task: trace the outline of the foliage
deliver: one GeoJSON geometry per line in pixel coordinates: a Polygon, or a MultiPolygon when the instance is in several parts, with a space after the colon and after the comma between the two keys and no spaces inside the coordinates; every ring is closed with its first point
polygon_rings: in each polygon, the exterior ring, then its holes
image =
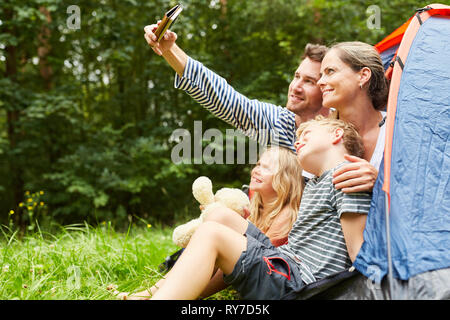
{"type": "MultiPolygon", "coordinates": [[[[5,76],[0,78],[0,221],[8,221],[10,209],[17,212],[13,217],[16,223],[22,225],[31,223],[25,212],[18,210],[26,192],[45,191],[46,218],[66,224],[85,220],[93,224],[113,219],[125,226],[128,218],[134,215],[153,221],[172,223],[184,216],[197,215],[197,207],[191,193],[191,182],[199,175],[209,175],[217,188],[228,186],[238,187],[248,182],[250,165],[217,165],[174,164],[169,155],[174,144],[169,138],[174,130],[181,127],[193,132],[194,120],[201,120],[204,128],[217,128],[223,131],[229,126],[206,112],[185,94],[173,88],[173,72],[164,61],[149,49],[143,37],[143,27],[161,18],[164,11],[174,5],[174,1],[115,0],[75,1],[81,11],[80,29],[69,29],[67,9],[74,1],[40,0],[2,0],[0,11],[0,73],[5,76]]],[[[372,1],[370,5],[378,5],[381,10],[381,29],[367,29],[367,1],[280,0],[242,1],[238,0],[183,0],[184,10],[173,28],[179,35],[178,43],[186,52],[223,76],[239,91],[250,97],[284,105],[287,88],[306,42],[330,43],[346,40],[359,40],[374,44],[409,18],[416,8],[428,4],[420,1],[372,1]]]]}
{"type": "MultiPolygon", "coordinates": [[[[95,228],[89,225],[69,225],[64,227],[53,225],[54,230],[29,232],[25,237],[18,239],[17,233],[6,227],[0,227],[0,300],[18,299],[23,300],[113,300],[117,298],[112,291],[135,293],[147,289],[160,280],[162,276],[158,267],[165,259],[167,255],[177,250],[171,239],[171,229],[152,226],[143,221],[133,219],[126,233],[117,232],[110,221],[101,223],[95,228]]],[[[235,299],[236,293],[231,289],[227,289],[210,297],[209,299],[235,299]]]]}
{"type": "Polygon", "coordinates": [[[66,300],[115,299],[110,290],[110,285],[116,285],[118,290],[124,291],[137,289],[144,285],[153,285],[161,276],[158,271],[158,265],[163,261],[168,252],[175,249],[170,240],[170,230],[136,227],[132,228],[126,233],[116,233],[110,222],[94,228],[88,225],[75,225],[60,227],[58,231],[50,233],[41,231],[28,234],[25,238],[18,240],[17,235],[6,228],[2,228],[0,272],[0,297],[3,301],[7,299],[42,300],[53,300],[62,299],[66,300]]]}

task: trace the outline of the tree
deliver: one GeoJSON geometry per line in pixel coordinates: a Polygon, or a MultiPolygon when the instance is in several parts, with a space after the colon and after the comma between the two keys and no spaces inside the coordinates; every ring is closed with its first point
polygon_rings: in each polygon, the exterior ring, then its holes
{"type": "MultiPolygon", "coordinates": [[[[64,223],[87,221],[93,223],[110,220],[125,226],[133,216],[170,223],[198,215],[198,208],[191,194],[191,183],[200,175],[210,176],[217,188],[228,186],[239,187],[249,181],[250,164],[176,164],[171,161],[171,150],[177,142],[170,138],[175,129],[182,128],[194,133],[194,121],[202,121],[202,129],[215,128],[224,133],[230,126],[204,110],[184,93],[173,88],[173,72],[162,59],[153,53],[143,38],[143,27],[162,18],[163,13],[176,3],[168,0],[123,0],[77,1],[76,8],[71,1],[43,0],[2,1],[0,12],[0,73],[5,76],[0,79],[0,220],[6,221],[10,209],[15,211],[15,222],[21,225],[29,224],[30,216],[19,206],[24,200],[25,192],[44,191],[43,200],[47,209],[47,219],[64,223]]],[[[184,9],[172,29],[179,34],[178,43],[187,53],[227,79],[234,88],[249,97],[284,106],[289,83],[305,44],[310,41],[331,44],[336,41],[359,40],[374,44],[409,18],[417,8],[427,4],[414,1],[374,1],[369,4],[380,7],[381,20],[380,29],[368,29],[367,1],[281,0],[243,1],[239,0],[184,0],[182,4],[184,9]]],[[[203,147],[211,142],[204,140],[203,147]]]]}

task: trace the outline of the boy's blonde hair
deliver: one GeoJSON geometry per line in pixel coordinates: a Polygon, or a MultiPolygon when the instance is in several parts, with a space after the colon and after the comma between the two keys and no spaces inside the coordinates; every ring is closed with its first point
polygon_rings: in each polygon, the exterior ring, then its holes
{"type": "Polygon", "coordinates": [[[289,232],[297,218],[301,198],[304,186],[304,182],[302,174],[302,169],[295,154],[287,148],[281,147],[270,147],[265,152],[278,152],[278,171],[273,175],[272,185],[273,189],[277,193],[277,197],[275,201],[266,205],[266,209],[269,214],[264,216],[262,214],[263,205],[261,197],[257,191],[253,194],[250,205],[250,215],[248,219],[264,233],[268,230],[276,216],[286,207],[288,208],[290,217],[290,222],[277,232],[281,235],[287,234],[289,232]]]}
{"type": "Polygon", "coordinates": [[[334,129],[338,128],[342,129],[344,133],[342,138],[345,148],[349,154],[361,158],[364,156],[365,151],[361,136],[359,134],[356,129],[354,125],[350,123],[340,119],[326,118],[318,114],[314,119],[308,121],[301,124],[297,130],[296,134],[297,140],[308,125],[313,124],[317,124],[329,127],[330,129],[334,129]]]}

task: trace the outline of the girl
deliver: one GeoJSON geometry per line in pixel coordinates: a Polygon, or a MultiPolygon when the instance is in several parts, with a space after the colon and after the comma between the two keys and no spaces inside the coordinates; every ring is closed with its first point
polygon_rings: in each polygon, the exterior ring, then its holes
{"type": "Polygon", "coordinates": [[[284,244],[287,240],[287,236],[292,226],[296,219],[304,184],[301,168],[295,155],[286,148],[276,147],[271,147],[262,156],[251,173],[250,189],[254,192],[251,201],[250,215],[248,219],[250,221],[264,233],[269,237],[274,246],[278,246],[284,244]]]}
{"type": "MultiPolygon", "coordinates": [[[[253,192],[251,200],[248,220],[250,221],[268,237],[275,247],[286,243],[288,234],[296,220],[304,185],[301,168],[295,154],[285,147],[269,147],[262,155],[251,172],[250,188],[253,192]]],[[[228,208],[212,212],[204,218],[204,222],[215,222],[244,234],[245,230],[235,223],[237,213],[228,208]]],[[[223,280],[223,270],[217,270],[200,296],[205,298],[227,287],[223,280]]],[[[150,289],[135,294],[125,299],[147,299],[156,292],[159,287],[163,285],[165,279],[162,279],[150,289]]]]}

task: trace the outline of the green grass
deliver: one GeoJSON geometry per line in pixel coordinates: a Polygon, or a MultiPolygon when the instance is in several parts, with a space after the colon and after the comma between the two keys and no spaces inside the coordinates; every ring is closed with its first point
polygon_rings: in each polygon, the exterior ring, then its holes
{"type": "MultiPolygon", "coordinates": [[[[29,300],[106,300],[115,299],[108,287],[114,284],[120,292],[135,292],[148,288],[159,280],[162,276],[158,270],[158,266],[167,256],[178,249],[171,241],[172,228],[154,228],[133,227],[124,233],[115,231],[109,223],[96,228],[86,225],[77,225],[61,227],[52,233],[40,231],[20,237],[5,226],[1,227],[0,242],[0,300],[18,299],[29,300]]],[[[211,297],[213,299],[234,299],[234,291],[225,290],[211,297]]]]}

